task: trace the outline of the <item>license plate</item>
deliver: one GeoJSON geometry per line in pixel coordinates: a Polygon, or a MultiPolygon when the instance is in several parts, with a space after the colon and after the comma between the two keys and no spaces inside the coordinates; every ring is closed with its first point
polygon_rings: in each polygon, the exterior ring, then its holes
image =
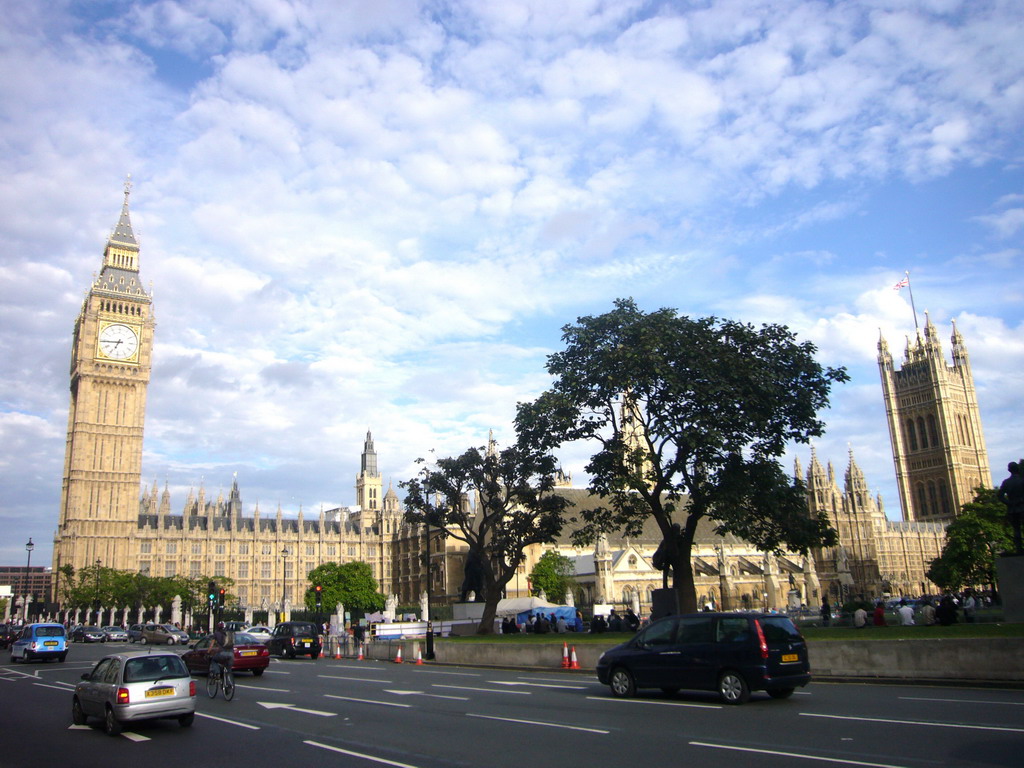
{"type": "Polygon", "coordinates": [[[312,643],[312,639],[304,638],[299,641],[303,645],[308,645],[312,643]]]}
{"type": "Polygon", "coordinates": [[[246,657],[251,656],[255,656],[257,655],[257,651],[240,651],[240,656],[246,657]]]}
{"type": "Polygon", "coordinates": [[[58,646],[59,643],[56,641],[45,641],[43,646],[50,647],[54,647],[58,646]]]}
{"type": "Polygon", "coordinates": [[[800,660],[798,654],[784,654],[781,659],[783,663],[792,662],[796,662],[800,660]]]}
{"type": "Polygon", "coordinates": [[[146,690],[145,695],[147,698],[164,696],[174,695],[175,691],[174,687],[163,687],[161,688],[157,688],[146,690]]]}

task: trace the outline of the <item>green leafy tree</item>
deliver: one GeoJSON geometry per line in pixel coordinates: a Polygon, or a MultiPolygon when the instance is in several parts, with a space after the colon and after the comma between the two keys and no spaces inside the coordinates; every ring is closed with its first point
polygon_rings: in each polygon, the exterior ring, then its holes
{"type": "Polygon", "coordinates": [[[973,500],[962,506],[960,514],[946,529],[946,540],[940,556],[932,561],[927,577],[944,591],[956,591],[966,586],[995,585],[995,558],[1002,552],[1012,548],[1012,533],[1010,525],[1006,518],[1006,505],[997,498],[996,489],[978,488],[973,500]]]}
{"type": "Polygon", "coordinates": [[[548,599],[554,602],[561,602],[568,591],[576,592],[575,570],[572,562],[569,558],[554,551],[548,551],[541,556],[531,572],[530,577],[532,588],[535,593],[544,592],[548,599]]]}
{"type": "Polygon", "coordinates": [[[434,467],[423,466],[417,477],[400,484],[407,492],[405,500],[406,518],[409,522],[429,525],[468,545],[467,563],[472,563],[480,579],[485,605],[477,634],[492,634],[497,605],[507,584],[513,577],[523,559],[524,549],[531,544],[553,542],[561,529],[567,500],[553,492],[558,465],[550,453],[520,444],[498,451],[492,444],[488,449],[470,448],[460,456],[439,459],[434,467]]]}
{"type": "Polygon", "coordinates": [[[665,308],[646,315],[631,300],[619,299],[609,314],[583,318],[563,328],[564,350],[548,357],[547,370],[554,378],[553,386],[533,403],[519,404],[516,422],[522,440],[551,449],[569,441],[590,440],[599,446],[586,468],[591,477],[590,489],[605,503],[581,512],[584,524],[573,535],[578,543],[591,543],[601,531],[621,531],[630,536],[639,534],[647,517],[655,519],[667,543],[662,554],[683,610],[697,610],[691,551],[698,524],[704,517],[716,522],[716,531],[738,535],[765,551],[797,550],[836,543],[835,533],[824,515],[810,515],[802,483],[789,479],[778,461],[789,441],[804,442],[823,433],[824,425],[816,413],[827,406],[831,384],[848,380],[844,369],[823,368],[814,360],[815,346],[798,342],[787,328],[777,325],[754,326],[717,318],[692,319],[665,308]]]}
{"type": "Polygon", "coordinates": [[[315,609],[315,594],[313,587],[318,584],[322,586],[322,604],[325,610],[330,611],[339,603],[343,604],[346,610],[368,612],[380,611],[384,608],[386,600],[379,590],[379,586],[373,575],[371,566],[365,562],[355,561],[342,564],[334,563],[325,563],[312,570],[308,577],[311,586],[306,591],[304,600],[307,608],[311,610],[315,609]]]}

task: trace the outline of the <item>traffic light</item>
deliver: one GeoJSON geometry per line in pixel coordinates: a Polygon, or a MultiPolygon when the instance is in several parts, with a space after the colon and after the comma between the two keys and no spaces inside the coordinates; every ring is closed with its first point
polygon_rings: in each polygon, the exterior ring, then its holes
{"type": "Polygon", "coordinates": [[[208,602],[211,608],[216,604],[217,597],[216,592],[216,586],[214,582],[210,581],[208,584],[208,602]]]}
{"type": "Polygon", "coordinates": [[[322,585],[317,585],[314,587],[315,591],[315,603],[317,610],[321,609],[322,605],[322,585]]]}
{"type": "Polygon", "coordinates": [[[223,609],[225,602],[225,589],[220,587],[218,595],[218,606],[223,609]]]}

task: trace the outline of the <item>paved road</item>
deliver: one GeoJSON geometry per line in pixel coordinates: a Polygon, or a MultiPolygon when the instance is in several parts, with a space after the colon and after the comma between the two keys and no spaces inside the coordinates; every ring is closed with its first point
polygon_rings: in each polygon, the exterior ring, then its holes
{"type": "Polygon", "coordinates": [[[911,768],[946,766],[1021,766],[1024,753],[1024,691],[1014,690],[813,683],[784,702],[757,693],[744,707],[724,707],[712,695],[682,694],[669,698],[655,691],[629,701],[614,700],[591,674],[543,673],[322,659],[274,660],[263,678],[238,674],[239,689],[234,702],[207,699],[202,684],[196,725],[185,731],[172,721],[136,725],[112,740],[95,724],[77,728],[70,724],[70,691],[74,683],[105,651],[130,647],[123,644],[74,646],[66,663],[9,664],[7,655],[0,656],[0,768],[18,768],[43,765],[105,766],[132,764],[168,766],[367,766],[537,768],[576,766],[760,766],[900,766],[911,768]]]}

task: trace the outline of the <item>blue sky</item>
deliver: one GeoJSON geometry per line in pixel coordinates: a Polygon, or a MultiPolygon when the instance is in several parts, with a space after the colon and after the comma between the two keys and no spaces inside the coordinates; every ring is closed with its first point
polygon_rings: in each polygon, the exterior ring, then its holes
{"type": "MultiPolygon", "coordinates": [[[[969,348],[995,482],[1021,453],[1023,196],[1024,8],[1017,2],[934,0],[831,2],[355,2],[202,0],[25,4],[1,0],[6,22],[0,33],[0,196],[0,563],[19,564],[29,535],[38,545],[32,561],[47,564],[58,513],[68,401],[67,363],[74,319],[120,208],[124,177],[133,174],[132,220],[142,246],[142,278],[153,286],[157,327],[142,479],[170,487],[177,512],[191,487],[226,492],[236,471],[246,507],[288,512],[351,504],[363,436],[372,429],[386,482],[410,478],[418,457],[510,438],[515,404],[544,390],[544,357],[560,347],[560,327],[629,295],[643,308],[784,324],[818,346],[821,363],[847,366],[852,381],[835,389],[817,454],[843,471],[850,448],[892,517],[900,516],[875,356],[880,330],[897,353],[913,327],[908,295],[891,287],[909,269],[918,313],[929,312],[947,346],[954,319],[969,348]]],[[[587,446],[567,446],[559,458],[580,482],[587,446]]],[[[800,446],[784,459],[807,462],[810,449],[800,446]]]]}

